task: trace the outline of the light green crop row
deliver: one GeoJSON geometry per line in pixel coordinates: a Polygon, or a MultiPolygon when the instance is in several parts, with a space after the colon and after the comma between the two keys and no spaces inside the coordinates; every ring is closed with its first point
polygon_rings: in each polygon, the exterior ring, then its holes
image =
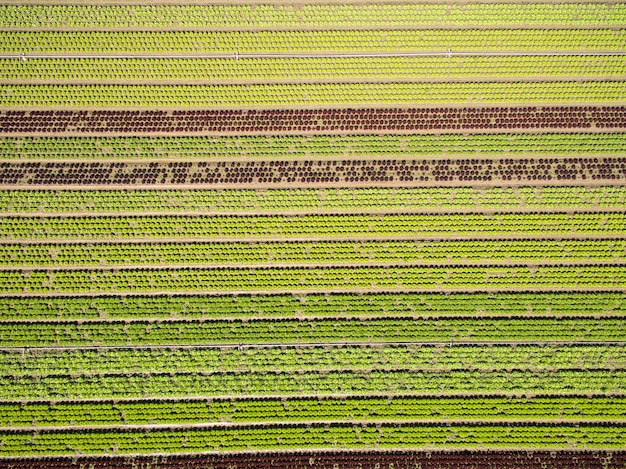
{"type": "Polygon", "coordinates": [[[329,83],[228,85],[0,85],[0,107],[125,107],[151,107],[206,108],[229,106],[267,107],[288,106],[329,106],[444,105],[559,104],[601,103],[622,102],[626,94],[626,81],[560,81],[556,82],[487,82],[455,83],[329,83]]]}
{"type": "Polygon", "coordinates": [[[153,137],[108,137],[104,138],[84,137],[0,137],[0,157],[5,159],[20,158],[36,159],[115,158],[218,158],[222,159],[251,158],[287,159],[296,157],[319,158],[335,157],[359,158],[376,156],[382,158],[412,158],[461,156],[474,158],[524,156],[532,157],[577,156],[587,154],[621,154],[626,145],[626,133],[485,134],[399,135],[291,136],[153,137]]]}
{"type": "Polygon", "coordinates": [[[329,426],[321,424],[295,425],[267,425],[244,427],[223,426],[188,429],[155,429],[148,432],[144,429],[118,430],[1,431],[0,439],[4,443],[0,449],[0,456],[18,456],[169,453],[203,453],[209,450],[220,451],[309,448],[335,449],[340,448],[471,448],[476,449],[513,447],[523,449],[549,448],[553,449],[622,448],[626,443],[626,427],[620,423],[611,426],[588,424],[575,425],[555,424],[502,425],[482,424],[425,425],[412,423],[400,424],[372,424],[368,425],[337,423],[329,426]]]}
{"type": "Polygon", "coordinates": [[[111,4],[99,5],[5,5],[0,6],[0,28],[81,28],[92,29],[123,28],[188,28],[263,28],[378,27],[393,26],[397,27],[540,26],[622,26],[626,12],[623,4],[566,3],[562,4],[488,3],[460,5],[428,4],[343,4],[337,5],[309,4],[294,6],[290,4],[270,5],[191,5],[187,4],[171,5],[164,4],[154,5],[111,4]]]}
{"type": "Polygon", "coordinates": [[[626,35],[623,30],[599,29],[515,29],[507,30],[485,29],[449,30],[444,29],[412,30],[398,30],[246,31],[97,31],[93,32],[61,31],[0,31],[0,53],[54,54],[108,54],[116,55],[136,54],[157,55],[186,54],[283,53],[352,52],[380,52],[427,51],[446,52],[449,48],[453,51],[552,51],[621,50],[626,49],[626,35]]]}
{"type": "Polygon", "coordinates": [[[626,73],[626,66],[622,56],[550,56],[456,57],[452,59],[445,57],[408,57],[278,58],[200,59],[29,59],[16,65],[15,59],[0,59],[0,80],[42,84],[88,83],[135,84],[167,83],[173,84],[224,82],[224,83],[277,81],[296,82],[311,80],[336,81],[393,79],[398,80],[448,80],[452,78],[472,80],[507,79],[511,81],[522,79],[556,77],[593,78],[601,76],[609,78],[622,78],[626,73]]]}
{"type": "Polygon", "coordinates": [[[343,264],[358,265],[378,263],[423,265],[434,264],[500,264],[510,262],[517,264],[532,263],[580,263],[591,262],[618,263],[626,261],[626,240],[480,240],[438,241],[361,241],[237,243],[172,243],[24,244],[4,245],[0,253],[0,266],[21,267],[51,267],[70,266],[76,268],[87,266],[171,266],[210,265],[218,266],[312,264],[338,265],[343,264]]]}
{"type": "Polygon", "coordinates": [[[433,317],[446,316],[549,316],[609,315],[622,316],[626,314],[626,293],[609,293],[605,292],[583,293],[569,292],[553,293],[500,293],[405,293],[383,294],[371,293],[355,295],[348,294],[306,295],[227,295],[205,296],[201,295],[127,296],[33,298],[29,297],[0,297],[0,319],[5,320],[70,319],[161,318],[245,318],[306,317],[361,317],[376,316],[380,317],[411,316],[433,317]]]}
{"type": "Polygon", "coordinates": [[[626,331],[625,321],[621,318],[586,319],[576,318],[468,318],[458,319],[438,318],[434,319],[376,318],[331,318],[333,319],[221,320],[132,321],[48,322],[0,322],[0,345],[5,347],[48,346],[179,345],[222,344],[279,344],[310,343],[453,342],[457,343],[481,341],[490,342],[558,341],[563,342],[593,342],[622,340],[626,331]]]}
{"type": "MultiPolygon", "coordinates": [[[[0,375],[13,378],[27,376],[40,377],[53,380],[60,376],[90,376],[120,374],[212,373],[275,372],[295,373],[300,372],[324,372],[344,370],[355,372],[377,369],[391,370],[406,369],[426,371],[488,371],[505,369],[542,371],[567,370],[626,369],[626,349],[624,345],[577,344],[572,346],[551,344],[539,345],[518,344],[512,345],[398,345],[378,344],[370,346],[356,345],[333,346],[329,344],[322,347],[303,346],[293,347],[242,347],[156,348],[58,349],[0,350],[0,375]]],[[[557,322],[544,323],[549,327],[557,322]]],[[[572,324],[570,320],[562,324],[572,324]]]]}
{"type": "Polygon", "coordinates": [[[242,268],[117,269],[113,270],[12,270],[0,271],[0,290],[4,295],[17,294],[48,293],[64,294],[69,293],[212,292],[218,293],[243,292],[353,291],[362,289],[428,291],[443,289],[466,291],[496,290],[511,291],[542,289],[609,289],[620,290],[626,288],[626,265],[591,265],[587,266],[530,266],[464,267],[453,266],[437,267],[402,266],[386,267],[242,268]]]}
{"type": "Polygon", "coordinates": [[[0,217],[0,240],[57,239],[86,240],[104,240],[154,238],[170,238],[175,239],[196,238],[221,241],[246,238],[255,240],[307,238],[326,239],[357,239],[361,237],[421,237],[471,236],[486,238],[505,235],[522,236],[621,235],[626,231],[626,213],[617,212],[599,213],[562,213],[426,214],[260,216],[138,216],[116,217],[111,216],[89,217],[0,217]]]}
{"type": "Polygon", "coordinates": [[[353,371],[344,369],[339,371],[269,372],[200,373],[104,374],[91,376],[77,375],[60,375],[43,378],[36,376],[10,377],[0,377],[0,400],[15,401],[16,395],[22,400],[56,400],[185,397],[211,397],[293,395],[337,395],[398,394],[415,393],[428,396],[444,396],[464,394],[512,394],[517,395],[554,394],[572,395],[589,394],[624,394],[626,390],[626,370],[566,370],[550,371],[504,370],[489,371],[459,370],[446,372],[378,369],[353,371]]]}
{"type": "Polygon", "coordinates": [[[0,426],[5,427],[86,426],[119,425],[182,424],[199,424],[213,422],[268,422],[373,421],[405,420],[422,421],[461,420],[470,421],[545,420],[568,421],[626,420],[626,398],[621,396],[603,397],[576,397],[562,396],[522,398],[489,396],[447,397],[432,397],[396,396],[394,397],[296,398],[164,400],[77,402],[35,402],[26,404],[18,402],[0,403],[0,426]]]}
{"type": "Polygon", "coordinates": [[[349,188],[303,188],[252,190],[248,189],[198,190],[171,189],[157,190],[0,190],[0,213],[5,215],[15,213],[35,213],[62,214],[116,212],[164,212],[172,214],[183,212],[216,213],[345,212],[371,212],[407,210],[418,211],[480,211],[485,210],[502,212],[529,209],[538,211],[568,209],[605,209],[619,210],[626,206],[626,186],[602,186],[592,187],[570,186],[547,186],[510,188],[498,187],[475,188],[471,187],[349,188]]]}

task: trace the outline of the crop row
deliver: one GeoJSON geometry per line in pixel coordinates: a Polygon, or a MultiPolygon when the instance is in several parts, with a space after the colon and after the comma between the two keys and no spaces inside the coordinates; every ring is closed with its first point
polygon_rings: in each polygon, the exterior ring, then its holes
{"type": "Polygon", "coordinates": [[[622,4],[567,3],[552,6],[538,3],[528,4],[495,3],[491,4],[450,5],[428,4],[348,4],[326,5],[322,4],[286,5],[247,5],[235,4],[213,5],[168,4],[148,5],[117,4],[93,5],[4,5],[0,8],[1,28],[20,28],[32,30],[39,28],[52,29],[56,28],[107,29],[130,28],[150,29],[251,28],[278,28],[379,27],[383,26],[408,27],[420,27],[551,26],[622,26],[625,10],[622,4]]]}
{"type": "Polygon", "coordinates": [[[73,375],[61,375],[46,377],[0,377],[0,400],[14,401],[17,395],[22,400],[56,400],[150,398],[202,396],[211,397],[260,396],[336,395],[399,394],[416,393],[428,396],[444,396],[464,394],[511,394],[515,395],[552,394],[574,395],[587,394],[625,394],[626,372],[622,370],[568,370],[546,371],[512,370],[483,371],[463,370],[442,372],[436,371],[389,370],[385,369],[352,371],[343,369],[338,371],[280,372],[191,373],[107,374],[93,376],[73,375]]]}
{"type": "Polygon", "coordinates": [[[9,321],[46,319],[69,320],[132,318],[156,319],[179,318],[231,318],[320,317],[417,316],[426,317],[455,316],[547,316],[624,315],[626,310],[626,293],[598,292],[585,293],[571,292],[498,293],[401,293],[387,294],[383,293],[307,295],[239,295],[115,296],[38,298],[34,297],[0,297],[0,319],[9,321]]]}
{"type": "MultiPolygon", "coordinates": [[[[222,157],[257,156],[287,157],[306,156],[338,157],[347,151],[355,157],[379,155],[385,157],[399,155],[403,156],[454,153],[469,153],[463,147],[475,140],[473,152],[488,153],[507,151],[516,141],[529,142],[515,152],[558,154],[594,153],[623,139],[623,134],[585,135],[575,134],[572,141],[564,141],[571,135],[481,136],[448,136],[405,135],[404,131],[433,132],[451,132],[459,129],[472,130],[571,129],[601,128],[614,129],[626,127],[626,108],[622,106],[557,106],[545,107],[434,108],[430,109],[341,109],[156,111],[8,111],[0,114],[0,132],[7,134],[20,133],[70,133],[85,134],[156,133],[160,134],[205,132],[242,135],[238,137],[206,138],[188,136],[179,141],[153,141],[152,146],[158,146],[157,157],[172,156],[178,157],[215,155],[222,157]],[[400,132],[402,136],[356,135],[346,136],[344,141],[327,136],[316,136],[305,142],[302,137],[277,136],[260,143],[261,149],[248,148],[262,139],[249,136],[260,132],[353,134],[379,132],[400,132]],[[200,141],[216,145],[214,149],[203,148],[200,153],[189,154],[185,146],[200,141]],[[282,142],[291,143],[287,155],[282,142]],[[531,142],[540,144],[542,149],[532,148],[531,142]],[[397,147],[400,140],[409,147],[397,147]],[[293,146],[305,147],[298,152],[293,146]],[[604,144],[598,141],[605,138],[609,139],[604,144]],[[449,148],[444,147],[445,142],[451,144],[449,148]]],[[[126,139],[122,155],[114,155],[113,148],[104,142],[90,150],[88,140],[72,141],[83,150],[78,155],[95,153],[105,157],[136,156],[128,146],[146,145],[145,138],[126,139]]],[[[46,137],[35,140],[5,140],[5,142],[43,143],[55,141],[46,137]]],[[[66,138],[56,143],[68,153],[64,157],[73,158],[66,138]]],[[[28,150],[18,146],[11,151],[28,150]]]]}
{"type": "Polygon", "coordinates": [[[230,58],[189,59],[93,58],[68,58],[46,59],[30,58],[16,66],[15,59],[0,59],[0,80],[34,84],[82,84],[87,83],[132,84],[183,84],[221,82],[230,83],[274,81],[295,82],[310,80],[337,81],[384,80],[448,80],[452,78],[471,80],[507,79],[512,80],[562,77],[595,78],[601,76],[609,78],[621,78],[626,72],[623,56],[579,56],[465,56],[452,59],[445,57],[340,57],[240,58],[236,61],[230,58]]]}
{"type": "Polygon", "coordinates": [[[397,264],[460,264],[543,263],[626,262],[626,240],[595,240],[510,240],[398,241],[361,241],[236,243],[206,242],[178,243],[26,244],[3,245],[0,254],[0,266],[22,267],[67,266],[78,268],[85,266],[104,266],[181,265],[218,265],[325,264],[329,265],[386,263],[397,264]]]}
{"type": "MultiPolygon", "coordinates": [[[[371,106],[373,102],[380,106],[414,105],[427,106],[461,106],[481,104],[488,106],[510,104],[543,104],[576,105],[582,102],[597,104],[616,102],[621,104],[626,93],[626,81],[597,81],[503,82],[433,83],[327,83],[218,85],[0,85],[0,107],[25,107],[30,109],[38,107],[74,108],[145,107],[207,108],[212,107],[263,107],[267,108],[289,106],[371,106]]],[[[275,126],[259,126],[257,132],[280,131],[277,122],[275,126]]],[[[482,125],[473,128],[488,128],[489,119],[484,119],[482,125]]],[[[304,130],[285,124],[283,130],[304,130]]],[[[519,122],[530,127],[540,126],[531,122],[519,122]]],[[[216,132],[224,131],[226,126],[215,126],[216,132]]],[[[508,129],[503,122],[500,127],[491,126],[496,129],[508,129]]],[[[460,124],[455,123],[450,129],[461,129],[460,124]]],[[[374,121],[370,130],[378,130],[374,121]]],[[[155,125],[154,130],[144,129],[153,132],[159,131],[155,125]]],[[[42,128],[42,132],[55,130],[42,128]]],[[[336,130],[341,130],[339,122],[336,130]]],[[[561,127],[555,123],[553,127],[561,127]]]]}
{"type": "Polygon", "coordinates": [[[274,319],[217,320],[115,321],[45,322],[0,322],[0,345],[8,347],[39,346],[63,346],[96,345],[101,346],[126,345],[266,344],[384,342],[448,342],[462,343],[468,341],[500,342],[535,341],[587,342],[614,341],[622,340],[626,331],[625,321],[621,318],[518,318],[498,317],[494,318],[437,318],[433,319],[411,318],[367,318],[297,319],[286,318],[274,319]]]}
{"type": "MultiPolygon", "coordinates": [[[[320,135],[298,136],[294,135],[232,136],[178,136],[174,137],[108,136],[104,139],[96,137],[0,137],[0,156],[4,159],[66,159],[87,158],[92,161],[101,158],[148,158],[155,160],[162,158],[187,158],[218,159],[257,158],[285,159],[303,157],[312,159],[344,156],[348,158],[414,158],[459,156],[464,157],[501,156],[512,157],[546,157],[565,156],[569,158],[590,155],[618,155],[626,145],[626,132],[613,133],[465,134],[339,135],[320,135]]],[[[0,121],[4,127],[44,122],[48,127],[66,129],[66,118],[82,120],[96,128],[115,126],[117,118],[154,122],[160,129],[162,116],[173,116],[172,112],[160,111],[116,111],[0,111],[0,121]]],[[[530,114],[519,115],[523,112],[515,108],[449,109],[423,110],[419,112],[441,119],[451,119],[454,112],[476,115],[481,111],[489,116],[502,113],[507,120],[544,117],[554,119],[566,114],[582,119],[613,118],[626,111],[624,107],[603,108],[599,107],[555,107],[549,109],[529,109],[530,114]]],[[[307,110],[305,114],[282,110],[259,110],[254,113],[262,123],[273,116],[289,115],[294,118],[311,113],[318,119],[333,119],[344,114],[343,110],[307,110]]],[[[216,116],[224,123],[231,122],[235,111],[206,111],[202,114],[192,111],[176,111],[177,118],[192,119],[193,115],[216,116]]],[[[407,110],[365,111],[385,121],[408,119],[407,110]]],[[[346,118],[355,119],[355,111],[345,110],[346,118]]],[[[247,115],[249,111],[238,110],[238,116],[247,115]]]]}
{"type": "MultiPolygon", "coordinates": [[[[7,378],[29,377],[54,380],[60,376],[96,377],[102,375],[164,375],[170,373],[186,373],[210,375],[222,373],[260,373],[339,372],[344,370],[354,374],[376,370],[385,371],[410,369],[414,371],[441,372],[485,372],[513,370],[539,372],[562,370],[626,370],[626,346],[577,343],[573,345],[531,345],[519,343],[508,345],[437,344],[394,345],[381,343],[372,345],[337,345],[285,347],[248,347],[244,346],[216,347],[104,348],[17,349],[0,351],[0,376],[7,378]]],[[[547,327],[573,324],[572,319],[559,321],[543,321],[547,327]]],[[[592,322],[584,319],[583,324],[592,322]]]]}
{"type": "Polygon", "coordinates": [[[65,294],[70,293],[177,292],[207,292],[211,293],[246,292],[355,291],[360,289],[427,291],[446,289],[465,291],[481,291],[487,289],[510,291],[541,289],[596,289],[621,290],[626,288],[626,265],[540,266],[469,266],[465,267],[453,266],[428,267],[414,266],[374,267],[250,268],[160,268],[65,270],[0,270],[0,289],[4,295],[43,293],[65,294]]]}
{"type": "Polygon", "coordinates": [[[582,182],[586,180],[613,181],[626,179],[626,158],[580,158],[499,159],[393,160],[285,160],[234,162],[195,161],[167,162],[55,162],[0,162],[0,184],[20,186],[89,185],[178,185],[225,186],[234,188],[291,186],[296,182],[300,188],[312,185],[341,187],[347,184],[384,186],[401,184],[410,186],[422,184],[427,181],[473,184],[486,181],[499,182],[512,181],[530,183],[534,181],[555,181],[564,180],[582,182]]]}
{"type": "Polygon", "coordinates": [[[57,54],[144,54],[148,55],[197,54],[272,53],[367,52],[435,51],[444,52],[449,49],[456,51],[546,51],[626,50],[626,36],[622,30],[602,29],[465,29],[461,30],[431,29],[417,31],[406,29],[402,30],[387,30],[255,31],[42,31],[0,31],[0,53],[57,54]]]}
{"type": "Polygon", "coordinates": [[[388,238],[470,236],[488,238],[502,236],[526,237],[531,236],[548,237],[586,235],[606,236],[623,234],[626,230],[626,213],[620,212],[592,213],[578,212],[573,214],[553,212],[549,213],[506,213],[484,214],[480,213],[416,214],[373,214],[280,216],[276,215],[254,216],[133,216],[117,217],[113,216],[43,217],[0,217],[0,239],[4,241],[45,240],[76,240],[157,239],[161,238],[182,239],[190,238],[221,241],[242,239],[263,240],[291,239],[298,240],[310,238],[331,240],[384,237],[388,238]]]}
{"type": "Polygon", "coordinates": [[[573,209],[582,211],[590,209],[618,210],[626,206],[626,186],[546,186],[540,187],[524,186],[515,188],[499,187],[441,187],[311,188],[269,189],[262,190],[246,189],[197,189],[129,190],[0,190],[0,215],[8,215],[19,213],[60,214],[93,213],[178,213],[266,213],[357,212],[361,213],[405,210],[430,212],[479,211],[509,211],[528,210],[543,211],[573,209]]]}
{"type": "Polygon", "coordinates": [[[386,397],[368,396],[364,397],[330,398],[326,397],[227,399],[160,400],[79,402],[0,402],[0,425],[4,427],[97,426],[110,425],[199,424],[213,422],[269,422],[372,421],[406,420],[419,421],[459,420],[470,421],[545,420],[576,421],[626,420],[626,398],[619,396],[603,397],[545,396],[524,398],[488,396],[441,397],[405,396],[386,397]]]}
{"type": "MultiPolygon", "coordinates": [[[[530,451],[522,450],[426,450],[406,450],[323,450],[290,452],[266,451],[257,453],[249,452],[207,453],[200,455],[187,454],[174,456],[162,455],[158,457],[158,466],[162,469],[186,469],[190,467],[209,467],[216,469],[350,469],[357,467],[363,469],[379,469],[383,468],[410,469],[417,467],[424,469],[464,469],[468,467],[479,469],[489,469],[495,467],[502,469],[558,469],[580,467],[591,469],[621,469],[626,462],[626,451],[570,450],[550,451],[534,449],[530,451]]],[[[74,457],[18,458],[0,460],[0,468],[7,469],[131,469],[152,467],[154,456],[99,456],[74,457]]]]}
{"type": "Polygon", "coordinates": [[[623,424],[581,424],[577,425],[528,423],[524,424],[423,424],[415,423],[393,424],[359,424],[334,423],[330,424],[297,424],[244,426],[240,427],[222,426],[188,429],[174,428],[146,430],[142,429],[124,430],[72,430],[0,431],[0,438],[4,443],[0,450],[0,456],[100,454],[122,454],[167,453],[272,449],[317,448],[440,448],[552,448],[564,449],[579,448],[622,448],[626,442],[626,429],[623,424]]]}

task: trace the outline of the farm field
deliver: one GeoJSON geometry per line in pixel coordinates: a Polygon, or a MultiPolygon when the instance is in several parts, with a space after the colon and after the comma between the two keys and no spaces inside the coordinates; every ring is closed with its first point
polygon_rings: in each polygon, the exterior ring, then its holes
{"type": "Polygon", "coordinates": [[[230,2],[57,0],[42,2],[0,0],[0,469],[354,469],[624,469],[626,458],[626,3],[600,0],[428,2],[357,0],[350,2],[234,1],[230,2]]]}

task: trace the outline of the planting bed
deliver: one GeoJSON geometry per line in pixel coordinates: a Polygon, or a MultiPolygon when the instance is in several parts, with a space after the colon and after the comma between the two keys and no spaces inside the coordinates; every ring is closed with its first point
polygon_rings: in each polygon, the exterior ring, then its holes
{"type": "Polygon", "coordinates": [[[626,8],[623,3],[451,2],[444,4],[365,1],[337,3],[231,2],[225,3],[97,1],[32,3],[6,0],[0,12],[0,469],[236,469],[243,468],[492,469],[623,469],[626,462],[626,8]]]}
{"type": "Polygon", "coordinates": [[[430,108],[418,109],[366,109],[230,110],[153,111],[8,111],[0,114],[0,133],[10,134],[67,133],[79,134],[170,133],[182,134],[205,133],[263,134],[268,132],[298,134],[313,132],[335,133],[398,132],[433,132],[466,130],[498,130],[502,131],[525,129],[626,129],[626,106],[552,106],[545,107],[430,108]]]}

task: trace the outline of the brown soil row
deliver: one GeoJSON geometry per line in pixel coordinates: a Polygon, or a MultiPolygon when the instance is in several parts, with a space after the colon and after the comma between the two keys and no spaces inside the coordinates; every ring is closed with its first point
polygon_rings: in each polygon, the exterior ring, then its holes
{"type": "Polygon", "coordinates": [[[0,134],[12,135],[73,133],[86,135],[119,133],[123,134],[186,133],[191,135],[212,133],[245,135],[290,132],[301,134],[340,131],[359,134],[381,131],[392,133],[400,131],[427,132],[447,131],[456,132],[495,130],[506,132],[513,129],[553,131],[567,129],[626,129],[626,106],[608,106],[480,107],[407,108],[287,109],[173,110],[169,111],[109,110],[91,111],[87,110],[5,111],[0,112],[0,134]]]}
{"type": "Polygon", "coordinates": [[[214,469],[387,469],[392,468],[397,469],[489,469],[493,468],[506,469],[622,469],[626,464],[626,451],[586,450],[536,450],[532,451],[520,450],[373,450],[324,450],[320,451],[292,451],[238,452],[217,454],[142,456],[128,457],[114,456],[26,458],[0,459],[0,469],[197,469],[210,467],[214,469]]]}
{"type": "Polygon", "coordinates": [[[579,185],[588,181],[603,184],[618,184],[626,181],[626,157],[610,158],[575,158],[519,159],[500,158],[432,159],[392,159],[360,160],[348,159],[326,160],[282,160],[237,162],[209,161],[83,163],[71,162],[0,162],[0,188],[88,186],[92,188],[133,187],[153,187],[164,188],[179,187],[256,189],[287,187],[414,187],[428,184],[469,186],[484,185],[552,185],[565,183],[579,185]]]}

